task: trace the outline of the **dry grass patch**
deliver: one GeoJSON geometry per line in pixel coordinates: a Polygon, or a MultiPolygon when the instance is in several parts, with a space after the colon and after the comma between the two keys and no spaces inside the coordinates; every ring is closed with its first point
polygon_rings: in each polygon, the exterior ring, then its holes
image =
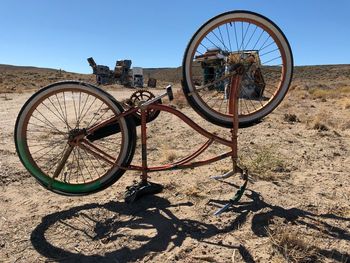
{"type": "Polygon", "coordinates": [[[340,98],[344,96],[346,96],[350,94],[350,86],[341,87],[337,88],[323,87],[317,87],[309,89],[309,91],[310,95],[314,98],[326,99],[333,98],[340,98]]]}
{"type": "Polygon", "coordinates": [[[256,150],[257,153],[252,156],[248,154],[246,157],[242,157],[242,161],[245,165],[250,173],[258,178],[263,180],[272,181],[280,178],[282,173],[288,172],[287,166],[286,157],[277,152],[274,146],[268,147],[263,147],[256,150]]]}
{"type": "Polygon", "coordinates": [[[203,189],[199,189],[201,188],[198,186],[193,186],[186,188],[186,190],[184,192],[185,195],[191,198],[204,198],[207,196],[203,194],[203,189]]]}
{"type": "Polygon", "coordinates": [[[289,123],[291,123],[300,122],[299,118],[294,114],[290,114],[286,113],[285,115],[284,113],[284,121],[285,121],[289,123]]]}
{"type": "Polygon", "coordinates": [[[310,128],[313,129],[320,131],[328,131],[330,126],[334,126],[327,118],[327,114],[320,114],[316,116],[308,121],[307,123],[310,128]]]}
{"type": "Polygon", "coordinates": [[[313,243],[306,239],[304,234],[297,230],[285,225],[279,225],[274,229],[269,229],[268,231],[269,239],[272,245],[273,250],[280,256],[284,259],[280,262],[306,263],[310,263],[323,262],[322,256],[318,252],[317,248],[313,244],[313,243]]]}
{"type": "Polygon", "coordinates": [[[161,161],[162,159],[164,164],[165,163],[174,162],[177,158],[178,160],[179,156],[176,150],[173,150],[168,147],[163,147],[165,148],[160,151],[162,152],[161,161]]]}
{"type": "Polygon", "coordinates": [[[349,97],[343,98],[340,100],[339,99],[339,104],[341,105],[343,109],[350,109],[350,95],[349,97]]]}
{"type": "Polygon", "coordinates": [[[172,104],[176,106],[177,108],[181,109],[185,107],[187,107],[189,106],[186,98],[184,94],[183,93],[182,89],[180,89],[176,91],[174,95],[174,100],[173,98],[172,104]]]}

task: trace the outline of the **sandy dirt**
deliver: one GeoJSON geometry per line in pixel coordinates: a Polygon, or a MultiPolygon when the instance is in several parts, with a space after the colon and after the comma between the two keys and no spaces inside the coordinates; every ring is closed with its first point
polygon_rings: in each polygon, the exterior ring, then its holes
{"type": "MultiPolygon", "coordinates": [[[[139,176],[134,172],[127,172],[117,183],[103,191],[89,196],[74,197],[60,196],[41,187],[24,168],[17,157],[13,140],[13,131],[17,114],[24,103],[34,92],[0,94],[0,137],[1,143],[0,176],[0,262],[289,262],[350,262],[350,108],[348,98],[344,96],[329,98],[311,96],[306,85],[299,82],[294,84],[282,104],[259,124],[239,131],[239,154],[241,162],[251,171],[248,188],[240,202],[218,218],[212,214],[234,195],[242,182],[241,178],[230,178],[220,182],[210,179],[214,175],[222,174],[230,169],[229,160],[189,170],[155,173],[151,174],[150,180],[164,185],[164,191],[156,196],[148,196],[130,205],[125,204],[123,198],[125,187],[139,176]]],[[[149,124],[149,164],[160,164],[183,157],[206,140],[173,116],[162,112],[155,121],[149,124]]],[[[205,121],[189,107],[183,107],[182,111],[202,126],[223,136],[228,136],[229,131],[215,126],[205,121]]],[[[117,88],[108,91],[119,100],[128,96],[133,90],[117,88]]],[[[212,156],[223,151],[223,147],[214,144],[203,157],[212,156]]],[[[140,141],[132,163],[140,163],[140,141]]]]}

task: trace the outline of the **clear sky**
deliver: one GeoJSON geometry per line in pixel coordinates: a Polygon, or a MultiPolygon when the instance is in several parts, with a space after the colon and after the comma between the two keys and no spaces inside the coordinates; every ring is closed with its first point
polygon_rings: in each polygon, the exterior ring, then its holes
{"type": "Polygon", "coordinates": [[[150,67],[180,67],[184,50],[193,33],[207,20],[223,12],[240,9],[254,11],[268,17],[280,27],[287,37],[291,45],[296,65],[334,64],[350,64],[350,0],[297,0],[293,1],[275,0],[148,0],[99,0],[0,0],[0,24],[1,28],[0,49],[0,64],[6,64],[58,68],[73,72],[92,73],[86,59],[92,55],[98,64],[103,64],[113,68],[117,59],[132,59],[133,66],[150,67]]]}

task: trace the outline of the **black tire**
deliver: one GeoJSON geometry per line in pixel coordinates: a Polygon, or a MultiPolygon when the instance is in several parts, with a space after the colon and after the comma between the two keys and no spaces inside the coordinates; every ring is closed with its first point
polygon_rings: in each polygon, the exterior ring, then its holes
{"type": "MultiPolygon", "coordinates": [[[[255,55],[255,63],[259,68],[260,75],[266,83],[261,85],[261,97],[245,96],[243,92],[250,86],[243,83],[240,87],[240,95],[238,108],[239,122],[240,127],[255,123],[273,111],[285,97],[292,79],[293,71],[293,58],[290,46],[285,36],[278,26],[266,17],[252,12],[239,10],[221,14],[209,20],[194,34],[185,51],[182,64],[183,76],[183,91],[189,103],[202,117],[215,124],[225,127],[232,127],[232,115],[228,113],[226,104],[225,92],[218,91],[216,87],[225,85],[226,80],[222,80],[208,87],[208,79],[215,82],[214,72],[212,67],[209,75],[209,67],[205,72],[206,63],[211,60],[198,60],[202,53],[202,59],[206,53],[212,43],[216,49],[223,54],[226,60],[229,54],[237,54],[241,57],[255,55]],[[250,41],[253,37],[257,38],[255,45],[250,41]],[[268,42],[262,44],[266,37],[268,42]],[[237,35],[237,28],[241,30],[237,35]],[[260,45],[260,49],[254,48],[260,45]],[[217,104],[211,105],[213,101],[217,104]]],[[[243,76],[251,86],[259,87],[247,76],[243,76]]],[[[222,72],[226,62],[222,62],[221,68],[222,72]]]]}
{"type": "Polygon", "coordinates": [[[117,123],[121,131],[110,136],[91,141],[86,139],[88,147],[82,147],[80,143],[73,146],[67,143],[71,135],[76,133],[84,134],[88,128],[100,122],[123,112],[123,108],[111,95],[99,88],[90,84],[76,81],[64,81],[52,84],[38,91],[25,103],[17,117],[14,134],[14,138],[17,152],[21,161],[28,171],[46,188],[56,193],[67,195],[84,195],[100,191],[113,184],[124,174],[125,170],[119,167],[126,167],[131,163],[136,145],[136,129],[132,117],[120,118],[117,123]],[[97,148],[107,155],[98,155],[98,150],[92,151],[97,148]],[[62,164],[63,168],[57,168],[62,164]]]}

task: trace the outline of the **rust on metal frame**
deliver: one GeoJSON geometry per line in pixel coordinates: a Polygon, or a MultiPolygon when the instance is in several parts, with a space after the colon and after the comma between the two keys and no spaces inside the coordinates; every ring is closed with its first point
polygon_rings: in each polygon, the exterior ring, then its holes
{"type": "MultiPolygon", "coordinates": [[[[161,104],[152,104],[141,109],[141,128],[142,160],[141,166],[132,164],[127,167],[118,166],[119,169],[141,171],[141,179],[147,181],[147,172],[152,172],[182,169],[193,168],[208,164],[230,157],[232,158],[234,171],[237,171],[237,162],[238,156],[237,152],[238,112],[238,90],[241,80],[241,72],[238,71],[237,75],[231,77],[230,84],[229,111],[232,115],[233,127],[231,130],[231,140],[225,139],[207,131],[201,127],[184,114],[181,112],[171,107],[161,104]],[[194,152],[178,161],[160,166],[148,167],[147,158],[147,115],[150,110],[154,110],[165,111],[178,117],[193,129],[208,139],[205,143],[194,152]],[[193,160],[205,151],[213,142],[217,142],[223,145],[230,147],[232,151],[230,151],[202,161],[190,162],[193,160]]],[[[113,157],[105,153],[98,148],[90,144],[87,140],[83,139],[79,145],[79,146],[93,154],[93,155],[106,161],[107,163],[116,165],[113,157]]],[[[100,128],[117,121],[122,118],[139,111],[139,107],[134,107],[119,114],[92,127],[87,130],[87,133],[92,133],[100,128]]]]}

